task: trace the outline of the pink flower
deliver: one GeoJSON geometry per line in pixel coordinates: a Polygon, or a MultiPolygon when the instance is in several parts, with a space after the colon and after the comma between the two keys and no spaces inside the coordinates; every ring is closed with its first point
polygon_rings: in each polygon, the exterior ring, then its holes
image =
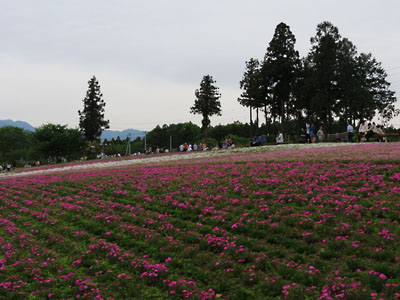
{"type": "Polygon", "coordinates": [[[361,284],[360,282],[355,282],[351,284],[351,286],[353,289],[357,289],[361,284]]]}
{"type": "Polygon", "coordinates": [[[177,282],[175,281],[172,282],[167,285],[170,287],[172,287],[177,285],[177,282]]]}
{"type": "Polygon", "coordinates": [[[384,274],[382,272],[379,276],[379,278],[383,279],[383,280],[387,278],[388,277],[384,274]]]}

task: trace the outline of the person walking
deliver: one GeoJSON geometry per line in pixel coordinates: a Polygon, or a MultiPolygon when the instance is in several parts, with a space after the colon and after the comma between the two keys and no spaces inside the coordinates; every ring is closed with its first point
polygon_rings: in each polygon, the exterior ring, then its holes
{"type": "Polygon", "coordinates": [[[353,138],[353,133],[354,129],[353,126],[352,126],[350,121],[349,120],[347,128],[348,142],[352,142],[353,138]]]}
{"type": "Polygon", "coordinates": [[[324,140],[324,136],[323,127],[322,124],[317,132],[317,138],[318,142],[323,142],[324,140]]]}
{"type": "Polygon", "coordinates": [[[311,141],[311,143],[315,143],[316,141],[315,127],[314,122],[311,122],[309,129],[309,133],[311,141]]]}
{"type": "Polygon", "coordinates": [[[310,131],[310,122],[308,121],[306,121],[305,126],[306,142],[306,143],[310,143],[311,142],[310,131]]]}

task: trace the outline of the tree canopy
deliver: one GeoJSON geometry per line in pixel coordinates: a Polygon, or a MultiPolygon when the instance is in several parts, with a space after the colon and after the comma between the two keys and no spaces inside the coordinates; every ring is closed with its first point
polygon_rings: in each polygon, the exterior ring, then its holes
{"type": "Polygon", "coordinates": [[[280,117],[281,131],[285,129],[287,120],[296,112],[295,103],[294,91],[300,65],[299,53],[295,48],[296,39],[289,26],[284,23],[279,23],[276,28],[274,35],[267,49],[264,59],[262,70],[263,84],[266,102],[266,106],[269,106],[272,117],[280,117]]]}
{"type": "Polygon", "coordinates": [[[246,68],[240,86],[244,91],[238,101],[242,105],[251,109],[258,111],[262,106],[266,115],[265,119],[267,125],[269,116],[273,123],[278,117],[281,125],[281,131],[287,131],[286,124],[293,119],[299,124],[306,119],[311,119],[325,126],[326,132],[330,131],[335,121],[345,124],[350,120],[354,124],[361,119],[372,119],[377,113],[385,124],[400,112],[394,105],[396,101],[395,93],[390,88],[390,84],[387,80],[387,74],[378,61],[370,54],[358,53],[355,45],[348,39],[341,36],[337,27],[329,22],[323,22],[317,25],[315,36],[311,38],[311,49],[306,57],[300,58],[295,46],[296,38],[285,23],[278,24],[261,65],[256,58],[246,62],[246,68]]]}
{"type": "Polygon", "coordinates": [[[67,160],[78,159],[85,153],[87,144],[83,135],[78,129],[69,129],[66,125],[50,124],[40,126],[34,133],[34,136],[37,142],[37,149],[41,156],[46,159],[53,159],[57,160],[61,158],[66,158],[67,160]]]}
{"type": "Polygon", "coordinates": [[[218,90],[220,89],[214,85],[215,82],[210,74],[203,77],[203,78],[200,84],[200,88],[195,90],[195,95],[196,97],[194,105],[190,108],[190,112],[194,114],[200,114],[203,116],[202,123],[202,129],[207,137],[207,129],[210,124],[210,117],[214,115],[221,115],[221,105],[219,99],[221,95],[218,90]]]}
{"type": "Polygon", "coordinates": [[[87,91],[86,96],[83,100],[84,106],[83,111],[78,110],[79,118],[79,124],[80,130],[84,133],[86,140],[91,141],[99,141],[102,131],[109,128],[109,121],[105,119],[104,114],[104,110],[105,104],[102,93],[100,91],[100,86],[95,76],[93,76],[88,83],[89,86],[87,91]]]}
{"type": "Polygon", "coordinates": [[[32,133],[25,131],[21,128],[10,126],[0,127],[0,162],[14,162],[21,159],[29,159],[31,152],[30,146],[32,143],[32,133]]]}
{"type": "Polygon", "coordinates": [[[240,88],[243,89],[243,92],[238,99],[238,101],[242,106],[249,107],[250,111],[250,124],[253,125],[252,111],[253,107],[257,109],[256,122],[256,127],[258,127],[259,120],[258,117],[258,109],[264,107],[265,102],[263,101],[265,98],[263,94],[262,87],[261,67],[259,61],[256,59],[251,58],[250,60],[246,62],[246,69],[242,79],[240,82],[240,88]]]}

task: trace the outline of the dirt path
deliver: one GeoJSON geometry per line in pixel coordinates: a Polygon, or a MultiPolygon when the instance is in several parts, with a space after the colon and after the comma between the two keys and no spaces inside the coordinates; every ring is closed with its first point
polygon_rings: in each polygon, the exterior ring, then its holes
{"type": "Polygon", "coordinates": [[[46,174],[74,170],[97,169],[124,166],[147,163],[158,162],[184,160],[197,158],[212,157],[237,153],[255,153],[293,149],[316,148],[324,147],[345,146],[353,145],[355,144],[344,143],[325,143],[321,144],[286,144],[270,146],[263,146],[250,148],[248,147],[229,150],[205,151],[201,151],[182,154],[182,153],[161,156],[156,156],[131,159],[126,159],[114,161],[102,161],[91,163],[83,163],[74,165],[54,167],[49,169],[40,169],[28,171],[0,173],[0,180],[9,178],[25,176],[32,176],[40,174],[46,174]]]}

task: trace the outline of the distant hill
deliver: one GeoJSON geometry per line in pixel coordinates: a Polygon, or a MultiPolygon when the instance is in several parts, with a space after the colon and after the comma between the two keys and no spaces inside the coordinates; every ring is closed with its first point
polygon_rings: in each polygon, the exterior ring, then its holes
{"type": "Polygon", "coordinates": [[[143,131],[132,129],[126,129],[128,130],[118,131],[106,130],[102,132],[101,139],[102,141],[106,139],[109,141],[113,138],[115,139],[119,136],[121,140],[122,140],[126,139],[131,133],[130,139],[132,140],[134,140],[138,137],[142,137],[141,138],[145,136],[145,132],[143,131]]]}
{"type": "Polygon", "coordinates": [[[35,131],[35,128],[28,123],[23,121],[4,120],[0,120],[0,127],[11,126],[22,128],[27,131],[31,131],[31,132],[35,131]]]}
{"type": "MultiPolygon", "coordinates": [[[[144,137],[146,132],[142,131],[133,129],[127,129],[122,131],[118,131],[106,130],[102,132],[101,139],[102,141],[106,139],[109,141],[113,138],[115,139],[119,136],[121,140],[127,139],[126,138],[131,134],[130,139],[134,140],[138,137],[144,137]]],[[[22,128],[27,131],[31,132],[35,131],[35,128],[28,123],[23,121],[4,120],[0,120],[0,127],[11,126],[22,128]]]]}

